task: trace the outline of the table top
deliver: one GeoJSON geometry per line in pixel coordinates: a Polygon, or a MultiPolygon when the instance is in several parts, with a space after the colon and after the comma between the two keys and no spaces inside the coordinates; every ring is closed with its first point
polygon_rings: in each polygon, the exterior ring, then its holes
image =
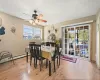
{"type": "MultiPolygon", "coordinates": [[[[55,47],[47,46],[41,46],[41,49],[42,51],[51,52],[55,50],[55,47]]],[[[28,46],[24,49],[29,49],[29,46],[28,46]]],[[[60,52],[62,48],[59,48],[60,52]]]]}
{"type": "Polygon", "coordinates": [[[55,47],[46,46],[42,46],[41,49],[42,51],[51,52],[55,50],[55,47]]]}

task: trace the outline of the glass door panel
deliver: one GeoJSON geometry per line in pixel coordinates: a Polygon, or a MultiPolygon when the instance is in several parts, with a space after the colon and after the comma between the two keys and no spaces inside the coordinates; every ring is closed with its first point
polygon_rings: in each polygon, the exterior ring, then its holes
{"type": "Polygon", "coordinates": [[[79,27],[76,27],[75,30],[75,50],[76,56],[85,57],[89,58],[88,57],[89,53],[88,55],[89,51],[88,53],[88,49],[89,41],[88,43],[89,39],[89,31],[88,26],[83,26],[79,27]]]}
{"type": "Polygon", "coordinates": [[[80,55],[80,51],[79,44],[79,33],[80,27],[75,27],[75,52],[76,54],[74,55],[79,56],[80,55]]]}
{"type": "Polygon", "coordinates": [[[64,55],[65,53],[65,27],[63,27],[62,30],[62,46],[63,50],[62,51],[64,55]]]}
{"type": "Polygon", "coordinates": [[[68,54],[68,45],[67,47],[68,39],[68,28],[66,26],[65,31],[65,54],[68,54]]]}
{"type": "Polygon", "coordinates": [[[68,28],[68,40],[67,44],[68,46],[68,54],[71,55],[75,55],[74,45],[75,43],[75,32],[74,27],[72,28],[68,28]]]}
{"type": "Polygon", "coordinates": [[[84,26],[84,35],[83,33],[84,40],[84,44],[83,42],[84,46],[84,57],[87,58],[89,57],[89,45],[88,47],[89,43],[89,27],[88,26],[84,26]]]}

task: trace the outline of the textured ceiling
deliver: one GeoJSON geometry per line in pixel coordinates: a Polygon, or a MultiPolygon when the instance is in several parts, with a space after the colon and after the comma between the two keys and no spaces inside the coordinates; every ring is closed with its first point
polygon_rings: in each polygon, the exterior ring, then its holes
{"type": "Polygon", "coordinates": [[[33,13],[34,9],[38,10],[38,12],[43,14],[44,15],[44,19],[45,19],[49,22],[46,24],[53,24],[67,20],[68,20],[84,17],[92,15],[95,15],[98,10],[100,7],[100,0],[0,0],[0,11],[4,12],[17,17],[28,20],[29,19],[31,18],[31,14],[33,13]],[[27,14],[29,15],[26,15],[27,14]]]}

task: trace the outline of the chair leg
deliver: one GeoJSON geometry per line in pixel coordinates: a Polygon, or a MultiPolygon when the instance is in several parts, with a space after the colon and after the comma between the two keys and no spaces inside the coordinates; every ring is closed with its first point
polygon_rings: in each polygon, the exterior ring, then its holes
{"type": "Polygon", "coordinates": [[[49,60],[49,76],[51,76],[51,62],[49,60]]]}
{"type": "Polygon", "coordinates": [[[37,69],[37,58],[35,58],[35,63],[37,69]]]}
{"type": "Polygon", "coordinates": [[[42,66],[42,60],[39,60],[40,70],[41,72],[42,66]]]}
{"type": "Polygon", "coordinates": [[[30,66],[32,62],[32,56],[30,56],[30,66]]]}
{"type": "Polygon", "coordinates": [[[59,67],[60,65],[60,54],[59,56],[59,67]]]}
{"type": "Polygon", "coordinates": [[[54,62],[54,72],[56,72],[55,65],[55,59],[54,62]]]}
{"type": "Polygon", "coordinates": [[[41,60],[41,67],[43,67],[43,60],[41,60]]]}
{"type": "Polygon", "coordinates": [[[26,54],[26,60],[28,63],[28,51],[26,54]]]}
{"type": "Polygon", "coordinates": [[[57,67],[58,65],[58,55],[57,57],[57,67]]]}
{"type": "Polygon", "coordinates": [[[36,61],[35,63],[36,59],[35,57],[34,60],[34,68],[36,68],[36,61]]]}
{"type": "Polygon", "coordinates": [[[46,69],[48,66],[48,59],[46,59],[46,69]]]}

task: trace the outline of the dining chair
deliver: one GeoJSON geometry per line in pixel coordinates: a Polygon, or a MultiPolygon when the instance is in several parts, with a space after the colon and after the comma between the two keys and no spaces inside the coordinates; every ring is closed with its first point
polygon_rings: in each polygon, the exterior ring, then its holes
{"type": "Polygon", "coordinates": [[[59,47],[56,43],[55,48],[54,54],[52,58],[52,59],[54,67],[54,72],[56,72],[55,63],[57,58],[57,65],[59,68],[60,62],[60,56],[59,47]]]}
{"type": "Polygon", "coordinates": [[[56,45],[56,43],[54,42],[50,42],[50,45],[53,47],[57,46],[56,45]]]}
{"type": "Polygon", "coordinates": [[[32,58],[34,58],[34,66],[36,69],[36,57],[34,56],[36,56],[34,48],[35,44],[31,44],[33,43],[29,44],[30,54],[30,66],[32,62],[32,58]]]}
{"type": "Polygon", "coordinates": [[[46,46],[49,46],[52,45],[50,46],[55,47],[56,43],[54,42],[45,42],[46,46]]]}
{"type": "Polygon", "coordinates": [[[41,71],[43,64],[43,60],[46,60],[46,68],[47,66],[47,59],[43,57],[42,56],[41,45],[37,44],[35,44],[34,48],[36,56],[36,68],[37,66],[37,61],[39,61],[40,68],[40,72],[41,71]]]}
{"type": "Polygon", "coordinates": [[[45,42],[46,47],[47,46],[50,46],[50,42],[45,42]]]}

